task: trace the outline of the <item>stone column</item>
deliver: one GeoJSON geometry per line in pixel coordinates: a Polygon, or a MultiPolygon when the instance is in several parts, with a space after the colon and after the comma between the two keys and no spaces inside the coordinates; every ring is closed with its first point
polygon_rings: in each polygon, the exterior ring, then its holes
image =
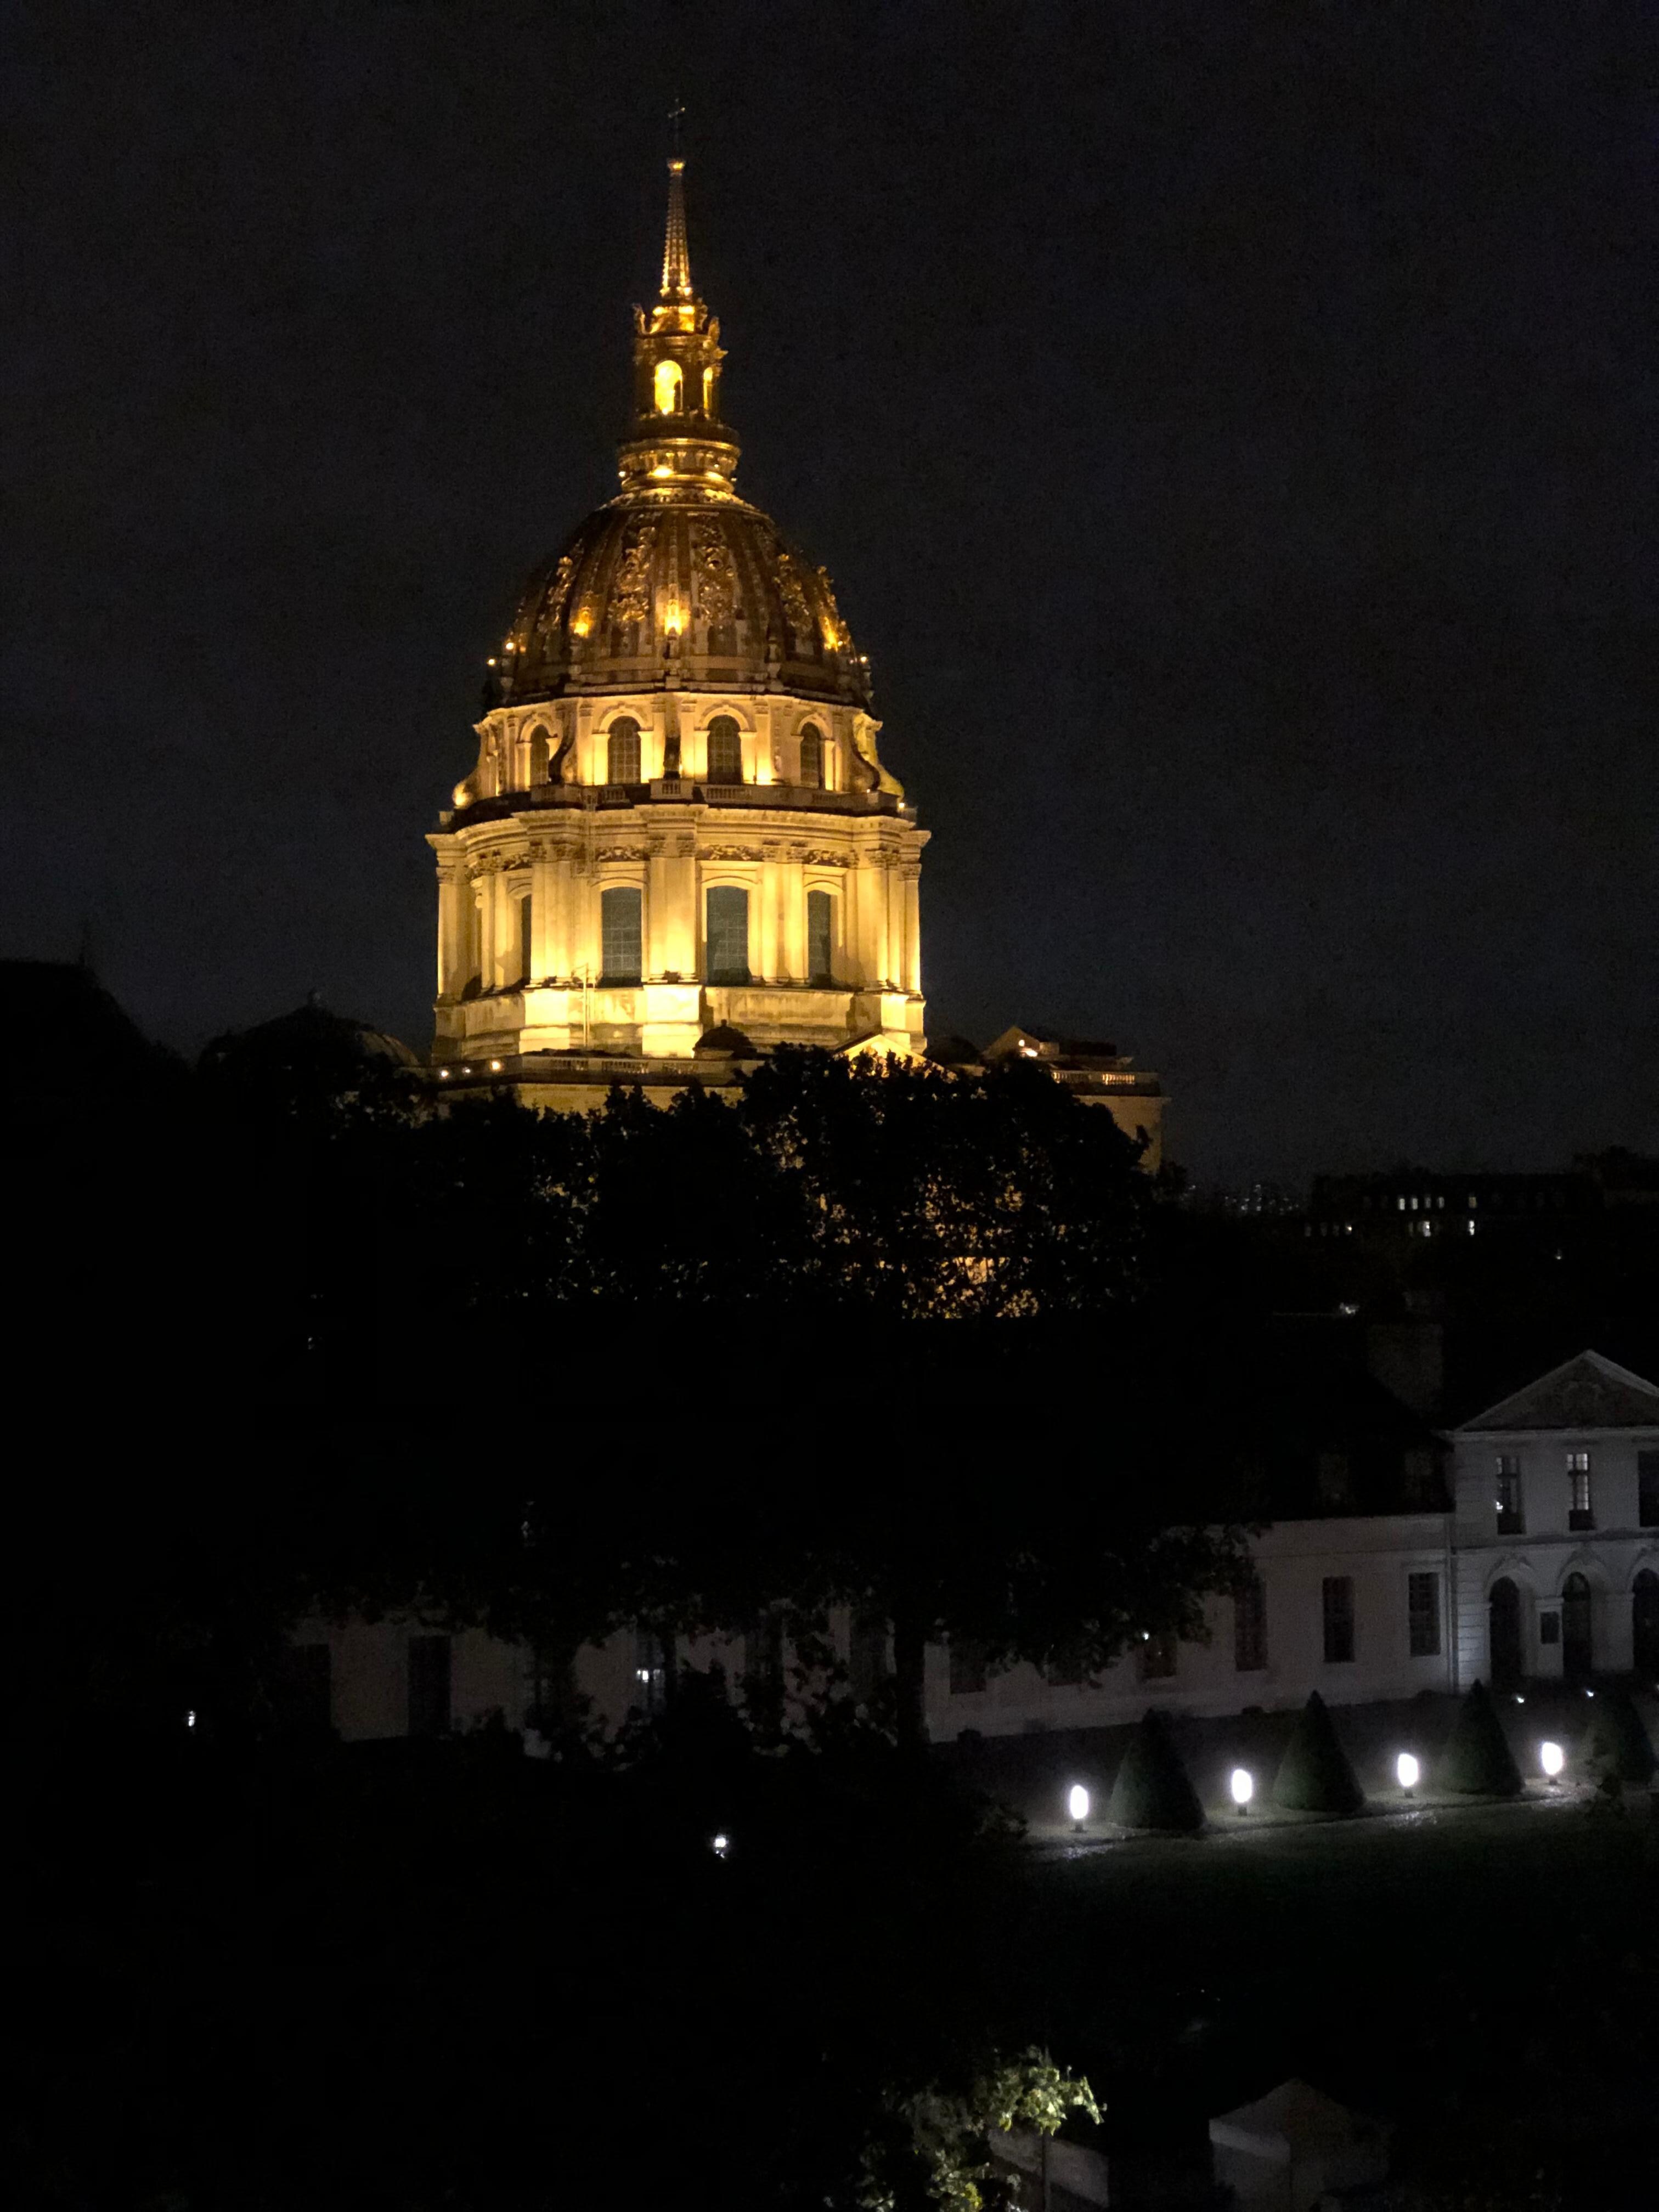
{"type": "Polygon", "coordinates": [[[784,974],[779,938],[779,915],[781,894],[780,844],[775,840],[766,840],[762,846],[763,857],[754,895],[758,903],[758,912],[754,915],[757,980],[776,981],[784,974]]]}
{"type": "Polygon", "coordinates": [[[438,864],[439,908],[437,945],[437,992],[440,998],[452,999],[457,996],[465,983],[464,914],[460,901],[468,886],[463,868],[453,857],[441,858],[438,864]]]}
{"type": "Polygon", "coordinates": [[[782,875],[781,970],[790,980],[804,983],[809,981],[805,918],[805,855],[808,848],[800,843],[788,845],[782,875]]]}
{"type": "Polygon", "coordinates": [[[921,866],[919,860],[902,863],[901,875],[904,919],[902,971],[898,980],[907,992],[918,994],[921,989],[919,889],[921,866]]]}

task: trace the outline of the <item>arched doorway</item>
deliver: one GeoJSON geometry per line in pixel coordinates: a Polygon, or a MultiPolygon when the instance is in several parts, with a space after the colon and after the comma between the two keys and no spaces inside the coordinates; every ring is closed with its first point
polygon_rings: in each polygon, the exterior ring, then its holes
{"type": "Polygon", "coordinates": [[[1645,1569],[1637,1574],[1632,1589],[1632,1662],[1637,1673],[1659,1679],[1659,1573],[1645,1569]]]}
{"type": "Polygon", "coordinates": [[[1520,1593],[1512,1580],[1501,1577],[1492,1586],[1489,1595],[1490,1672],[1493,1687],[1511,1689],[1522,1677],[1522,1662],[1520,1593]]]}
{"type": "Polygon", "coordinates": [[[1568,1576],[1562,1589],[1562,1613],[1563,1671],[1566,1680],[1581,1683],[1591,1674],[1594,1662],[1591,1587],[1583,1575],[1576,1572],[1568,1576]]]}

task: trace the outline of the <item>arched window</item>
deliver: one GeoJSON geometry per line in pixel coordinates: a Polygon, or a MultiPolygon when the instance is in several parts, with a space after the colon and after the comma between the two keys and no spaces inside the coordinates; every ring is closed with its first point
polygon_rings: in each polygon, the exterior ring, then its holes
{"type": "Polygon", "coordinates": [[[1489,1592],[1490,1673],[1493,1687],[1510,1688],[1520,1680],[1523,1671],[1522,1660],[1520,1593],[1515,1583],[1507,1577],[1499,1577],[1489,1592]]]}
{"type": "Polygon", "coordinates": [[[708,890],[706,902],[707,979],[713,983],[742,983],[750,981],[748,947],[749,895],[745,889],[734,886],[714,886],[708,890]]]}
{"type": "Polygon", "coordinates": [[[631,717],[623,716],[612,723],[607,734],[607,763],[606,781],[612,785],[631,785],[639,782],[641,775],[641,733],[639,723],[631,717]]]}
{"type": "Polygon", "coordinates": [[[1632,1590],[1632,1663],[1638,1673],[1650,1679],[1659,1678],[1659,1573],[1644,1568],[1635,1577],[1632,1590]]]}
{"type": "Polygon", "coordinates": [[[822,733],[815,725],[808,724],[801,732],[799,781],[803,787],[822,788],[823,781],[823,741],[822,733]]]}
{"type": "Polygon", "coordinates": [[[515,900],[518,930],[518,975],[520,982],[527,985],[532,981],[532,896],[527,893],[515,900]]]}
{"type": "Polygon", "coordinates": [[[550,733],[544,726],[538,726],[531,734],[528,750],[528,781],[532,787],[547,781],[550,743],[550,733]]]}
{"type": "Polygon", "coordinates": [[[679,413],[682,387],[682,374],[679,365],[671,359],[662,359],[656,364],[653,379],[654,403],[658,414],[667,416],[679,413]]]}
{"type": "Polygon", "coordinates": [[[702,404],[704,411],[711,415],[714,414],[718,371],[713,367],[707,367],[702,373],[702,404]]]}
{"type": "Polygon", "coordinates": [[[601,892],[601,981],[606,983],[639,982],[642,971],[642,893],[637,887],[613,885],[601,892]]]}
{"type": "Polygon", "coordinates": [[[744,781],[741,732],[737,720],[730,715],[717,715],[708,726],[707,781],[715,784],[735,784],[744,781]]]}
{"type": "Polygon", "coordinates": [[[807,892],[806,904],[808,980],[813,984],[827,984],[833,981],[833,944],[834,902],[832,894],[821,889],[807,892]]]}
{"type": "Polygon", "coordinates": [[[1583,1574],[1569,1574],[1562,1587],[1563,1675],[1570,1681],[1581,1682],[1592,1673],[1594,1665],[1593,1601],[1589,1583],[1583,1574]]]}

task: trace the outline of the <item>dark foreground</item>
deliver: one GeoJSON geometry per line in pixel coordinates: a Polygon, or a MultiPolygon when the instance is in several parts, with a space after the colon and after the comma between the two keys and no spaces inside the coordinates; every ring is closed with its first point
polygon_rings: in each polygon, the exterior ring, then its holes
{"type": "Polygon", "coordinates": [[[654,1742],[630,1773],[524,1760],[513,1740],[252,1754],[191,1744],[115,1775],[71,1761],[31,1805],[27,2044],[9,2098],[8,2168],[25,2203],[183,2212],[211,2207],[510,2208],[612,2202],[818,2207],[856,2202],[860,2150],[890,2093],[1040,2039],[1108,2100],[1107,2139],[1164,2172],[1202,2172],[1203,2119],[1294,2073],[1398,2125],[1401,2168],[1435,2186],[1434,2203],[1650,2207],[1658,2068],[1659,1831],[1639,1798],[1622,1819],[1574,1805],[1439,1814],[1042,1856],[1018,1845],[953,1787],[945,1759],[919,1771],[856,1731],[811,1753],[759,1757],[735,1740],[654,1742]],[[733,1838],[725,1862],[708,1848],[717,1828],[733,1838]]]}

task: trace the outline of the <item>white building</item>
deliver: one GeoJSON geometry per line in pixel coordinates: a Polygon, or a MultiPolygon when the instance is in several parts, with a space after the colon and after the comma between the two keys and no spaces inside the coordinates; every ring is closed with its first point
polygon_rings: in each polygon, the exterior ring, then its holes
{"type": "MultiPolygon", "coordinates": [[[[1455,1505],[1449,1511],[1403,1407],[1391,1437],[1373,1424],[1354,1439],[1357,1451],[1313,1450],[1306,1509],[1275,1520],[1250,1540],[1256,1583],[1245,1597],[1209,1600],[1207,1644],[1152,1637],[1092,1682],[1025,1662],[994,1669],[971,1644],[933,1645],[927,1655],[926,1711],[932,1739],[1116,1726],[1136,1721],[1150,1705],[1203,1717],[1298,1708],[1315,1688],[1332,1706],[1408,1698],[1424,1691],[1457,1693],[1476,1678],[1500,1682],[1632,1672],[1659,1685],[1659,1388],[1593,1352],[1584,1352],[1452,1432],[1455,1505]]],[[[314,1624],[300,1632],[314,1711],[349,1741],[466,1729],[495,1716],[516,1729],[574,1692],[611,1729],[662,1696],[666,1655],[651,1636],[626,1631],[580,1652],[565,1680],[540,1679],[533,1655],[475,1629],[448,1636],[436,1623],[314,1624]]],[[[795,1663],[779,1613],[750,1635],[681,1642],[677,1663],[781,1682],[795,1663]]],[[[884,1629],[839,1613],[829,1638],[857,1694],[871,1686],[888,1663],[884,1629]]]]}
{"type": "Polygon", "coordinates": [[[1579,1679],[1592,1674],[1634,1672],[1659,1681],[1659,1387],[1589,1350],[1461,1425],[1454,1433],[1460,1668],[1465,1680],[1579,1679]]]}

